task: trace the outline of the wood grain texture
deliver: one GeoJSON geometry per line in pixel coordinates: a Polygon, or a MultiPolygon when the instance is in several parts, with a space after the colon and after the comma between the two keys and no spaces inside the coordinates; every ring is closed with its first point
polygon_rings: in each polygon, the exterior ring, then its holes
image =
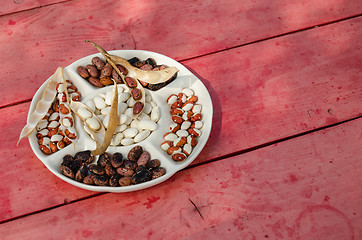
{"type": "Polygon", "coordinates": [[[362,18],[351,20],[290,35],[246,46],[188,61],[182,62],[190,69],[203,81],[211,95],[214,109],[213,126],[210,139],[199,159],[208,159],[227,154],[236,150],[245,149],[324,126],[332,124],[355,117],[362,116],[362,46],[360,40],[362,36],[362,18]]]}
{"type": "Polygon", "coordinates": [[[349,240],[362,238],[362,191],[360,187],[362,166],[362,137],[361,132],[362,118],[344,124],[241,155],[182,171],[165,183],[146,190],[125,194],[107,194],[67,205],[0,225],[0,234],[7,239],[23,239],[29,236],[33,238],[60,239],[145,239],[306,239],[330,239],[335,240],[344,239],[349,240]],[[198,212],[192,202],[197,206],[198,212]]]}
{"type": "Polygon", "coordinates": [[[356,15],[361,13],[362,5],[361,1],[357,0],[346,1],[342,0],[331,0],[322,3],[316,0],[298,1],[241,1],[237,0],[229,1],[170,1],[162,0],[144,1],[80,0],[65,2],[15,14],[0,17],[0,44],[1,60],[0,70],[2,77],[0,81],[0,87],[2,91],[0,97],[0,107],[30,99],[38,88],[55,70],[59,66],[66,66],[80,58],[96,52],[90,45],[84,43],[84,39],[90,39],[104,46],[107,50],[120,49],[143,49],[158,52],[179,60],[193,57],[241,45],[273,36],[356,15]]]}
{"type": "MultiPolygon", "coordinates": [[[[303,132],[353,118],[362,114],[361,103],[362,98],[360,77],[362,60],[358,43],[361,35],[359,28],[361,20],[355,19],[341,23],[239,48],[185,62],[191,70],[195,70],[209,90],[214,106],[213,126],[208,143],[193,164],[200,163],[303,132]],[[337,35],[343,28],[348,34],[341,36],[337,35]]],[[[64,203],[65,199],[74,200],[94,193],[75,188],[53,176],[34,156],[26,139],[21,142],[19,148],[14,148],[20,132],[25,123],[29,104],[23,104],[0,109],[1,123],[0,149],[4,154],[0,161],[4,166],[0,175],[0,182],[9,182],[1,197],[10,203],[2,206],[0,221],[64,203]],[[18,174],[25,177],[29,182],[17,178],[18,174]],[[22,203],[27,197],[29,200],[28,204],[22,203]],[[27,166],[28,171],[24,173],[23,166],[27,166]],[[39,204],[33,205],[34,200],[39,204]]]]}
{"type": "Polygon", "coordinates": [[[17,12],[24,11],[32,9],[46,6],[57,3],[61,3],[67,1],[71,1],[69,0],[39,0],[35,1],[23,0],[5,0],[7,1],[2,1],[0,11],[0,16],[3,15],[12,14],[17,12]]]}

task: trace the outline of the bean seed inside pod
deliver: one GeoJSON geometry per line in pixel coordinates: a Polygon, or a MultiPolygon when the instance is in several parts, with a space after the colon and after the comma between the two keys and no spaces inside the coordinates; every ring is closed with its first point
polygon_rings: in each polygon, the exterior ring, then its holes
{"type": "Polygon", "coordinates": [[[140,100],[142,97],[142,93],[140,89],[136,88],[135,88],[131,90],[132,96],[134,100],[140,100]]]}
{"type": "Polygon", "coordinates": [[[133,88],[137,87],[137,83],[136,80],[130,77],[125,77],[125,80],[128,87],[133,88]]]}

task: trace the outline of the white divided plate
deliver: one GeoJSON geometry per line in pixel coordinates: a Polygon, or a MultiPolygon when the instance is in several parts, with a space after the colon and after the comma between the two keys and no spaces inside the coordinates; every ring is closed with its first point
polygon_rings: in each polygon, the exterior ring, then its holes
{"type": "MultiPolygon", "coordinates": [[[[76,152],[95,149],[95,143],[84,131],[83,127],[80,127],[80,120],[76,117],[76,128],[79,137],[78,141],[57,152],[50,155],[43,154],[39,148],[35,130],[29,137],[29,141],[34,153],[45,165],[53,174],[65,181],[77,187],[93,191],[104,192],[127,192],[145,189],[160,183],[168,179],[178,171],[189,165],[199,154],[204,147],[209,137],[212,123],[213,109],[211,98],[206,88],[201,81],[186,68],[175,60],[160,54],[148,51],[138,50],[116,50],[109,53],[128,59],[133,57],[137,57],[142,60],[149,58],[155,59],[158,64],[163,64],[177,67],[179,70],[177,78],[169,84],[157,91],[150,91],[153,99],[161,109],[161,116],[158,122],[156,130],[152,132],[150,136],[141,142],[134,145],[114,147],[110,146],[107,150],[108,153],[120,152],[126,158],[130,149],[137,145],[142,146],[144,150],[149,152],[152,159],[159,159],[162,167],[166,169],[166,174],[156,179],[143,183],[121,187],[99,186],[88,185],[71,179],[61,174],[59,167],[63,158],[67,153],[73,156],[76,152]],[[201,130],[202,134],[198,139],[198,143],[193,150],[187,159],[181,162],[176,162],[165,152],[160,147],[165,133],[169,132],[168,127],[172,122],[170,112],[170,107],[166,101],[169,95],[181,92],[182,88],[192,88],[198,97],[198,104],[202,104],[202,120],[204,124],[201,130]]],[[[78,66],[85,66],[91,63],[92,58],[97,56],[104,60],[101,54],[99,53],[81,59],[64,68],[64,75],[66,79],[70,79],[82,94],[81,102],[85,102],[100,93],[104,93],[105,88],[112,88],[112,86],[101,88],[95,87],[79,76],[76,70],[78,66]]],[[[41,95],[47,84],[49,78],[38,90],[35,94],[31,103],[28,116],[34,111],[36,104],[40,99],[41,95]]]]}

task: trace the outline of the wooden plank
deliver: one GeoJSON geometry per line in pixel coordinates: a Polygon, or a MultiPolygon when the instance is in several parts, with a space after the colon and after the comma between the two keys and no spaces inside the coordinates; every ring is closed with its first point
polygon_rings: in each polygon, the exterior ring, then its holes
{"type": "Polygon", "coordinates": [[[0,17],[0,44],[1,60],[0,71],[2,75],[0,85],[2,92],[0,96],[0,106],[4,106],[31,98],[37,89],[55,70],[59,66],[66,66],[77,59],[96,52],[89,44],[84,43],[84,39],[91,39],[97,42],[109,50],[116,49],[144,49],[162,53],[178,60],[194,57],[296,30],[356,15],[361,13],[362,3],[358,0],[345,1],[341,0],[330,0],[322,3],[316,0],[298,1],[241,1],[237,0],[227,1],[177,1],[155,0],[141,3],[129,0],[124,1],[100,0],[80,0],[57,4],[12,15],[0,17]],[[23,89],[20,93],[17,89],[23,89]]]}
{"type": "Polygon", "coordinates": [[[205,148],[201,159],[208,159],[224,155],[234,151],[249,148],[306,131],[332,124],[355,117],[362,116],[362,80],[362,49],[360,40],[362,36],[362,17],[340,23],[258,43],[184,62],[186,66],[196,74],[206,85],[211,95],[214,107],[213,125],[211,139],[205,148]]]}
{"type": "Polygon", "coordinates": [[[17,148],[16,145],[17,139],[26,118],[28,108],[30,104],[27,103],[13,107],[0,110],[2,117],[0,120],[0,128],[3,133],[0,138],[1,154],[0,161],[3,165],[0,169],[0,182],[2,183],[0,187],[1,202],[0,207],[0,222],[10,218],[57,205],[77,199],[82,197],[91,195],[95,193],[73,187],[59,179],[52,174],[48,170],[33,153],[26,138],[17,148]]]}
{"type": "Polygon", "coordinates": [[[45,7],[45,6],[66,1],[67,0],[39,0],[35,1],[19,0],[5,0],[7,1],[3,1],[1,7],[0,12],[0,16],[3,15],[10,14],[40,7],[45,7]]]}
{"type": "Polygon", "coordinates": [[[23,239],[29,236],[33,238],[60,239],[130,239],[306,239],[362,239],[362,190],[360,186],[362,179],[361,171],[362,141],[361,129],[362,118],[335,127],[320,131],[238,156],[196,167],[179,173],[165,183],[146,190],[125,194],[107,194],[67,205],[0,225],[0,234],[7,239],[23,239]]]}
{"type": "MultiPolygon", "coordinates": [[[[351,33],[355,29],[349,25],[359,26],[358,19],[307,32],[307,38],[301,33],[208,56],[185,62],[189,68],[195,69],[209,90],[214,106],[213,128],[208,143],[194,163],[199,163],[296,134],[352,118],[361,115],[361,80],[359,82],[361,55],[355,46],[361,34],[331,37],[343,29],[351,33]],[[299,64],[298,59],[312,63],[307,65],[299,64]],[[315,45],[310,45],[305,39],[309,39],[315,45]],[[336,48],[341,49],[338,53],[331,50],[336,48]],[[230,94],[231,90],[238,94],[230,94]],[[214,69],[214,62],[218,67],[214,69]],[[228,63],[222,60],[229,59],[228,63]]],[[[9,182],[9,189],[18,189],[22,182],[14,177],[20,175],[29,180],[29,184],[16,194],[1,195],[12,204],[4,206],[0,221],[63,203],[66,198],[72,200],[92,194],[75,188],[59,180],[44,168],[32,153],[26,140],[22,141],[15,156],[14,148],[20,132],[26,121],[26,116],[29,103],[0,109],[2,134],[0,138],[0,148],[6,157],[0,157],[4,174],[0,174],[0,182],[9,182]],[[25,172],[16,166],[35,166],[34,170],[25,172]],[[38,201],[37,205],[32,204],[24,205],[23,200],[30,196],[31,202],[38,201]],[[52,194],[41,194],[42,198],[38,199],[38,193],[46,193],[53,189],[52,194]],[[11,172],[10,177],[6,173],[11,172]]]]}

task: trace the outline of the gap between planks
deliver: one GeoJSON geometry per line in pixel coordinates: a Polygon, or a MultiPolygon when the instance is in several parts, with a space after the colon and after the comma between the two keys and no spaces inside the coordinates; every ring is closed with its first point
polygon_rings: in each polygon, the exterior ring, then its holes
{"type": "MultiPolygon", "coordinates": [[[[362,114],[361,116],[356,117],[336,123],[311,130],[286,137],[276,140],[262,144],[249,148],[229,154],[217,157],[204,162],[189,166],[179,171],[183,171],[204,165],[213,162],[226,159],[260,149],[266,147],[283,142],[296,138],[300,137],[316,132],[326,129],[334,127],[362,118],[362,114]]],[[[94,194],[71,201],[66,198],[63,204],[56,205],[51,207],[25,214],[8,219],[0,222],[0,224],[11,222],[26,217],[51,210],[70,204],[76,203],[85,200],[104,195],[110,193],[106,192],[99,192],[94,194]]],[[[191,199],[189,199],[194,206],[197,211],[197,206],[193,203],[191,199]]],[[[202,219],[204,217],[199,213],[202,219]]]]}
{"type": "MultiPolygon", "coordinates": [[[[355,18],[362,17],[362,13],[357,15],[352,16],[345,18],[343,18],[332,21],[325,23],[315,25],[297,30],[277,35],[262,39],[231,47],[216,51],[192,57],[179,60],[180,63],[187,61],[192,60],[203,57],[234,49],[241,47],[250,45],[274,39],[285,36],[290,35],[301,32],[310,30],[318,27],[322,27],[341,22],[349,20],[355,18]]],[[[2,109],[8,107],[14,106],[25,103],[29,102],[33,99],[29,99],[17,102],[16,102],[9,104],[1,106],[0,105],[0,109],[2,109]]],[[[60,2],[47,5],[46,6],[54,5],[60,3],[68,2],[73,0],[69,0],[61,2],[60,2]]],[[[45,7],[43,6],[39,6],[41,7],[36,7],[38,8],[45,7]]],[[[3,16],[5,15],[1,15],[0,17],[3,16]]],[[[23,10],[26,11],[28,10],[23,10]]]]}

